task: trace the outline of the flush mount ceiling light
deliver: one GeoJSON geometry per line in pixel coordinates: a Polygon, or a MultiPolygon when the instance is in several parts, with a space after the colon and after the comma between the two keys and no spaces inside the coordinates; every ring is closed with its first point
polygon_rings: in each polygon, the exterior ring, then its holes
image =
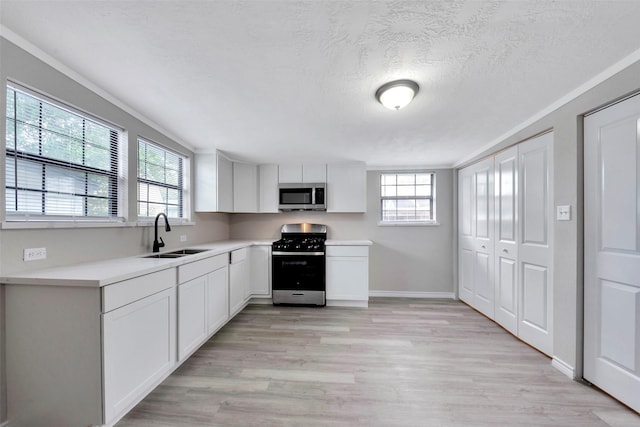
{"type": "Polygon", "coordinates": [[[377,90],[375,95],[377,100],[384,106],[392,110],[398,110],[409,104],[417,93],[418,93],[419,87],[417,83],[411,80],[396,80],[383,85],[377,90]]]}

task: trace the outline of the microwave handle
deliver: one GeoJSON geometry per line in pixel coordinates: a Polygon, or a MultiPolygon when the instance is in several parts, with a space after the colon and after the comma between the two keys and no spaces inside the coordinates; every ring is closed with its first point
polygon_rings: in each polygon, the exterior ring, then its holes
{"type": "Polygon", "coordinates": [[[312,187],[311,195],[312,197],[311,204],[314,205],[316,204],[316,188],[314,187],[312,187]]]}

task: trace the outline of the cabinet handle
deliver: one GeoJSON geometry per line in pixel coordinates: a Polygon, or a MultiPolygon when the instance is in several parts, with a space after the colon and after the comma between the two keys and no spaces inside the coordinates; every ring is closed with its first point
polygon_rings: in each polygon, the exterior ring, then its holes
{"type": "Polygon", "coordinates": [[[485,245],[481,245],[481,248],[484,249],[486,248],[485,245]]]}
{"type": "Polygon", "coordinates": [[[508,253],[508,250],[507,249],[503,249],[502,252],[507,253],[508,253]]]}

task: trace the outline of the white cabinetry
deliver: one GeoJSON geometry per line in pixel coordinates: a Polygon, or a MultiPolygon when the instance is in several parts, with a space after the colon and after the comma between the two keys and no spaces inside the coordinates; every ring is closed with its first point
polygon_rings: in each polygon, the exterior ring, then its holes
{"type": "Polygon", "coordinates": [[[303,164],[302,169],[302,183],[325,183],[327,180],[327,164],[303,164]]]}
{"type": "Polygon", "coordinates": [[[325,183],[327,180],[327,164],[284,164],[279,166],[279,183],[325,183]]]}
{"type": "Polygon", "coordinates": [[[459,297],[525,341],[547,354],[552,354],[552,311],[553,293],[551,265],[552,259],[552,178],[551,174],[553,134],[549,133],[529,140],[459,171],[458,187],[459,273],[459,297]]]}
{"type": "Polygon", "coordinates": [[[53,425],[76,426],[112,424],[136,404],[172,371],[176,360],[176,269],[170,268],[102,287],[32,285],[5,285],[6,317],[7,419],[18,420],[25,425],[53,425]]]}
{"type": "Polygon", "coordinates": [[[245,307],[250,295],[250,264],[248,258],[248,248],[244,248],[235,250],[230,253],[229,277],[229,305],[230,317],[233,317],[245,307]]]}
{"type": "Polygon", "coordinates": [[[238,162],[233,162],[233,212],[244,213],[253,213],[258,212],[258,165],[238,162]]]}
{"type": "Polygon", "coordinates": [[[367,307],[369,294],[368,265],[368,246],[326,246],[326,295],[327,305],[337,305],[367,307]]]}
{"type": "Polygon", "coordinates": [[[251,264],[250,285],[251,297],[266,298],[271,297],[271,245],[258,245],[250,247],[250,260],[251,264]]]}
{"type": "Polygon", "coordinates": [[[106,422],[124,413],[134,405],[170,371],[175,363],[175,312],[175,286],[131,303],[103,315],[104,410],[106,422]]]}
{"type": "Polygon", "coordinates": [[[233,212],[233,162],[221,153],[217,152],[216,153],[196,154],[195,159],[195,211],[220,212],[233,212]]]}
{"type": "Polygon", "coordinates": [[[197,349],[214,332],[228,319],[227,276],[227,255],[223,254],[179,266],[178,271],[178,359],[182,361],[197,349]]]}
{"type": "Polygon", "coordinates": [[[258,166],[259,183],[258,190],[259,198],[258,211],[261,213],[279,213],[279,207],[278,176],[278,165],[274,164],[262,164],[258,166]]]}
{"type": "Polygon", "coordinates": [[[327,212],[366,212],[366,167],[364,163],[347,163],[343,164],[327,164],[327,212]]]}

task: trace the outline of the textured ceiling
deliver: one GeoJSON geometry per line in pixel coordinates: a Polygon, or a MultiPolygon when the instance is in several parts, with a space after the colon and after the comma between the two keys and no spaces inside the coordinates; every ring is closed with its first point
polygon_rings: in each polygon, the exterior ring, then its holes
{"type": "Polygon", "coordinates": [[[0,22],[8,29],[50,55],[196,150],[221,149],[238,158],[263,162],[363,160],[371,166],[423,166],[452,165],[499,137],[640,48],[640,1],[274,1],[24,1],[0,0],[0,22]],[[390,111],[378,104],[373,95],[381,83],[400,78],[414,79],[421,87],[418,97],[405,110],[390,111]]]}

